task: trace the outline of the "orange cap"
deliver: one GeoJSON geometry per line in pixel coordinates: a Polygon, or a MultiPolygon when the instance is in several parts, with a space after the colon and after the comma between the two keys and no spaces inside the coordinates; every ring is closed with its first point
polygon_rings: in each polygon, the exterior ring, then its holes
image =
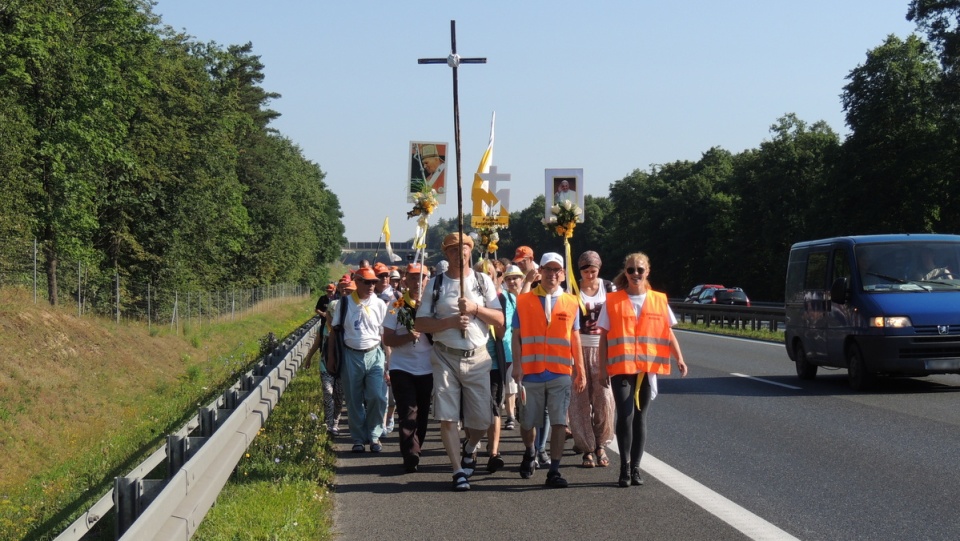
{"type": "Polygon", "coordinates": [[[422,274],[423,272],[422,263],[412,263],[407,265],[406,273],[411,274],[422,274]]]}
{"type": "Polygon", "coordinates": [[[534,252],[530,247],[526,246],[521,246],[516,249],[515,256],[513,260],[514,262],[518,262],[526,258],[534,259],[534,252]]]}
{"type": "Polygon", "coordinates": [[[376,280],[377,276],[374,270],[368,267],[364,267],[356,271],[354,275],[354,281],[358,278],[365,280],[376,280]]]}
{"type": "Polygon", "coordinates": [[[378,262],[374,264],[373,269],[376,277],[382,274],[389,274],[390,270],[384,263],[378,262]]]}

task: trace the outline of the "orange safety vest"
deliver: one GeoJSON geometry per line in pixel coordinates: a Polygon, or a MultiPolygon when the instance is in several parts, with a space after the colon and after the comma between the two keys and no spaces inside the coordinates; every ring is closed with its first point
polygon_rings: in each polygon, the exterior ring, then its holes
{"type": "Polygon", "coordinates": [[[541,373],[548,370],[554,373],[572,375],[574,365],[571,339],[573,323],[578,317],[579,303],[573,295],[563,292],[557,299],[551,314],[551,322],[547,324],[545,310],[537,293],[529,292],[519,295],[516,308],[520,322],[521,336],[521,346],[520,365],[524,375],[541,373]]]}
{"type": "Polygon", "coordinates": [[[644,372],[668,375],[671,369],[670,330],[667,295],[652,290],[648,292],[638,320],[633,306],[625,290],[620,290],[607,295],[606,306],[611,327],[607,334],[607,369],[609,375],[626,375],[644,372]]]}

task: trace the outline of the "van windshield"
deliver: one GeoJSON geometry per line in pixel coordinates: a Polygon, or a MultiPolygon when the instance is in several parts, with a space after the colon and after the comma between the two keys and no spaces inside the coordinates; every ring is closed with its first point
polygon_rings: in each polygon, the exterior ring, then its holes
{"type": "Polygon", "coordinates": [[[863,290],[879,292],[898,291],[910,291],[923,292],[927,291],[960,290],[960,243],[908,241],[895,243],[877,244],[863,244],[856,246],[855,251],[863,290]]]}

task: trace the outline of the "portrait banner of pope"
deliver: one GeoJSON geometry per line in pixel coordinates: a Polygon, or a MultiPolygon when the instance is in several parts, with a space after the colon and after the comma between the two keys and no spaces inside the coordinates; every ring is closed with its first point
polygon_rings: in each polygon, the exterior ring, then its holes
{"type": "MultiPolygon", "coordinates": [[[[584,208],[583,169],[545,169],[545,219],[549,219],[551,212],[551,207],[568,201],[582,209],[584,208]]],[[[584,218],[582,213],[577,221],[582,224],[584,218]]]]}
{"type": "Polygon", "coordinates": [[[415,202],[414,194],[435,190],[438,203],[442,204],[446,202],[446,165],[445,161],[447,153],[448,143],[442,142],[411,141],[409,149],[409,177],[407,202],[415,202]]]}

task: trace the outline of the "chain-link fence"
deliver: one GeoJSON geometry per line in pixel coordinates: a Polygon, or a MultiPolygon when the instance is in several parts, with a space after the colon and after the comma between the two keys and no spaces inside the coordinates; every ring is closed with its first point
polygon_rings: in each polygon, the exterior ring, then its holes
{"type": "MultiPolygon", "coordinates": [[[[242,289],[234,288],[211,291],[203,290],[157,288],[149,283],[138,283],[117,273],[105,277],[100,270],[82,262],[61,260],[56,271],[58,305],[76,308],[77,315],[93,314],[115,317],[118,322],[122,319],[145,321],[151,326],[165,325],[178,331],[185,326],[201,326],[222,319],[231,319],[250,309],[261,309],[282,298],[310,295],[309,287],[301,284],[276,284],[242,289]]],[[[49,302],[49,282],[39,245],[35,242],[5,242],[0,247],[0,287],[23,287],[32,292],[35,303],[49,302]]]]}

